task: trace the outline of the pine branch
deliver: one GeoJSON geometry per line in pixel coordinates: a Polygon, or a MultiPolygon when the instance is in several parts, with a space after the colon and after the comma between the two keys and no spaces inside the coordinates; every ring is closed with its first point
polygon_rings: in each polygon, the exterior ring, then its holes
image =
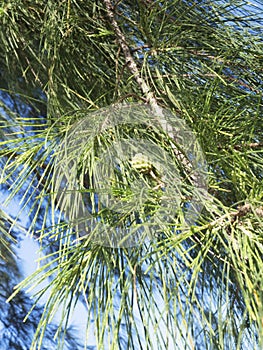
{"type": "Polygon", "coordinates": [[[255,143],[251,143],[240,145],[235,145],[232,147],[236,150],[242,150],[244,148],[248,148],[255,149],[263,147],[263,142],[253,142],[255,143]]]}
{"type": "Polygon", "coordinates": [[[149,86],[145,80],[141,76],[140,72],[128,46],[124,35],[119,27],[114,15],[114,9],[112,5],[110,0],[103,0],[106,8],[107,14],[116,35],[117,41],[121,48],[123,52],[125,59],[127,65],[130,71],[133,75],[142,92],[146,97],[147,101],[156,113],[161,116],[163,115],[161,107],[159,106],[155,97],[149,86]]]}
{"type": "MultiPolygon", "coordinates": [[[[238,209],[232,212],[228,213],[225,214],[206,225],[206,227],[215,227],[215,226],[224,224],[226,219],[231,219],[232,220],[228,220],[227,225],[233,225],[235,222],[248,214],[253,212],[253,208],[251,204],[248,203],[238,207],[238,209]]],[[[261,206],[256,208],[255,207],[254,211],[259,217],[263,217],[263,207],[261,206]]]]}
{"type": "Polygon", "coordinates": [[[218,145],[218,149],[220,150],[227,149],[231,149],[231,148],[237,151],[240,151],[246,149],[258,149],[262,147],[263,147],[263,142],[254,142],[252,143],[246,143],[242,144],[230,145],[223,147],[222,145],[218,145]]]}
{"type": "MultiPolygon", "coordinates": [[[[232,224],[241,218],[247,215],[248,214],[253,212],[253,208],[251,204],[248,203],[243,205],[237,208],[239,209],[235,212],[231,214],[232,218],[231,222],[232,224]]],[[[254,211],[259,217],[263,217],[263,207],[261,206],[256,208],[255,209],[254,211]]]]}
{"type": "MultiPolygon", "coordinates": [[[[159,106],[156,98],[150,87],[142,76],[133,56],[131,51],[126,41],[126,39],[119,26],[115,18],[114,12],[114,8],[112,5],[110,0],[103,0],[106,8],[107,15],[109,19],[115,33],[117,42],[121,48],[123,52],[125,59],[126,64],[145,97],[146,97],[146,102],[149,104],[153,111],[158,117],[158,121],[162,128],[168,135],[171,139],[176,141],[176,137],[174,134],[172,125],[168,123],[164,116],[163,109],[159,106]]],[[[187,158],[172,142],[171,145],[176,156],[183,165],[191,172],[192,166],[191,162],[187,158]]],[[[197,178],[192,173],[191,178],[197,185],[198,183],[197,178]]]]}

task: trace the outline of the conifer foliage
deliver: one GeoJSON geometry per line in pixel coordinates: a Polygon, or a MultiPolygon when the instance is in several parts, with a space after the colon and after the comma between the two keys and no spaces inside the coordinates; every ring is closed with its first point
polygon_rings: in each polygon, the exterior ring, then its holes
{"type": "MultiPolygon", "coordinates": [[[[25,314],[40,311],[39,323],[34,327],[31,349],[39,349],[47,333],[54,335],[58,349],[78,347],[68,340],[65,330],[77,301],[86,307],[86,314],[80,317],[86,321],[86,348],[93,345],[97,349],[257,349],[263,346],[263,127],[262,119],[263,71],[263,7],[260,0],[196,0],[153,0],[60,0],[3,0],[0,5],[0,173],[1,189],[5,196],[5,204],[18,199],[21,212],[9,214],[2,205],[0,213],[0,234],[1,266],[18,271],[14,250],[22,235],[29,234],[39,243],[41,258],[38,270],[17,285],[9,300],[12,304],[29,287],[48,281],[35,297],[31,311],[24,308],[25,314]],[[100,130],[94,139],[88,137],[84,152],[68,160],[75,164],[80,194],[92,214],[118,231],[138,227],[162,208],[161,198],[165,193],[165,180],[160,169],[148,160],[138,162],[141,151],[114,172],[112,181],[106,190],[121,202],[126,211],[116,216],[101,204],[95,190],[98,170],[96,163],[103,160],[104,149],[109,149],[116,137],[138,137],[164,150],[185,180],[183,198],[174,215],[173,221],[163,219],[154,235],[132,247],[106,246],[90,239],[97,228],[90,227],[85,235],[61,209],[74,210],[77,205],[69,194],[59,202],[56,190],[58,160],[68,152],[66,140],[74,125],[89,120],[89,127],[100,130]],[[182,121],[199,142],[206,164],[202,171],[207,183],[199,214],[186,230],[182,223],[186,207],[191,205],[191,192],[196,180],[189,175],[189,163],[193,154],[186,154],[176,138],[176,130],[168,128],[166,133],[143,124],[115,126],[106,115],[107,128],[101,129],[100,111],[110,106],[145,105],[160,116],[167,109],[182,121]],[[131,184],[135,178],[150,188],[142,212],[136,214],[133,206],[127,204],[136,190],[131,184]],[[45,332],[58,308],[62,310],[60,323],[49,332],[45,332]],[[29,215],[31,225],[21,228],[20,215],[29,215]],[[41,308],[38,303],[42,293],[47,294],[45,307],[41,308]]],[[[139,204],[142,191],[136,191],[136,197],[139,204]]],[[[0,285],[11,293],[4,280],[0,285]]],[[[144,230],[151,229],[145,223],[144,230]]]]}

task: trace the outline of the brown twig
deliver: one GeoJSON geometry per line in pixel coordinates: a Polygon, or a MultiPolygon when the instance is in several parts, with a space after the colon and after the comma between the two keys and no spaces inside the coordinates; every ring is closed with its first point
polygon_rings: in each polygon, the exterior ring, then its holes
{"type": "Polygon", "coordinates": [[[235,145],[232,147],[236,150],[242,150],[244,148],[250,148],[254,149],[258,148],[263,147],[263,142],[253,142],[255,143],[251,143],[239,145],[235,145]]]}
{"type": "Polygon", "coordinates": [[[146,97],[147,101],[154,111],[158,112],[158,114],[162,115],[162,111],[158,104],[156,99],[153,93],[145,80],[141,76],[140,72],[128,46],[124,35],[119,27],[114,15],[114,9],[112,5],[110,0],[103,0],[106,8],[107,14],[116,35],[116,39],[122,50],[125,58],[126,63],[134,78],[141,89],[143,93],[146,97]]]}
{"type": "MultiPolygon", "coordinates": [[[[239,206],[237,210],[229,213],[227,213],[216,219],[208,224],[207,227],[213,227],[219,224],[223,224],[226,219],[231,218],[229,224],[233,224],[239,220],[241,218],[245,216],[249,213],[253,212],[253,208],[251,204],[248,203],[241,206],[239,206]]],[[[259,207],[254,209],[254,211],[259,217],[263,217],[263,207],[261,206],[259,207]]]]}
{"type": "Polygon", "coordinates": [[[255,142],[251,143],[248,143],[232,145],[229,145],[225,147],[221,146],[223,145],[218,145],[218,149],[220,150],[232,148],[237,151],[240,151],[244,149],[249,149],[249,148],[253,149],[257,149],[263,147],[263,142],[255,142]]]}

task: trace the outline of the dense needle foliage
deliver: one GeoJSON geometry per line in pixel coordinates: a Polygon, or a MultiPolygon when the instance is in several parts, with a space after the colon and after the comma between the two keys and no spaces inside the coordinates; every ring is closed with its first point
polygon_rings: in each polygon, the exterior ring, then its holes
{"type": "MultiPolygon", "coordinates": [[[[39,270],[18,285],[15,294],[46,279],[49,284],[35,296],[35,306],[41,313],[31,349],[40,349],[46,329],[58,308],[62,306],[62,317],[56,333],[59,348],[66,347],[63,336],[71,312],[78,300],[86,306],[87,314],[80,317],[87,322],[87,347],[92,332],[95,336],[97,349],[261,349],[263,344],[263,138],[262,108],[263,78],[263,9],[261,1],[232,0],[228,1],[139,0],[135,1],[83,0],[2,0],[0,7],[0,116],[1,187],[8,195],[6,202],[19,198],[22,211],[9,217],[2,206],[0,226],[1,264],[16,263],[10,255],[15,244],[15,232],[28,233],[38,240],[42,256],[39,270]],[[67,217],[61,215],[61,206],[74,208],[69,195],[62,205],[55,194],[56,164],[65,150],[65,141],[75,123],[90,119],[99,130],[101,121],[100,109],[123,103],[139,103],[168,110],[181,119],[195,133],[206,160],[207,192],[201,214],[188,229],[182,229],[183,205],[178,207],[173,223],[168,220],[161,223],[159,231],[137,247],[106,247],[91,240],[92,232],[83,236],[67,217]],[[20,228],[19,216],[26,212],[30,219],[30,227],[20,228]],[[45,291],[48,296],[45,308],[39,310],[38,299],[45,291]]],[[[115,127],[106,117],[109,127],[89,140],[76,162],[78,178],[88,206],[93,207],[94,213],[114,227],[137,226],[142,222],[134,217],[134,208],[128,205],[126,214],[116,218],[95,203],[101,197],[95,197],[97,163],[116,137],[137,136],[166,150],[186,181],[186,193],[194,183],[186,177],[185,158],[174,153],[175,141],[170,135],[144,125],[115,127]]],[[[123,171],[115,172],[114,184],[109,188],[124,203],[132,195],[133,187],[129,186],[132,176],[142,176],[132,168],[133,163],[126,163],[123,171]]],[[[145,217],[152,216],[162,195],[161,188],[149,192],[150,197],[143,209],[145,217]]],[[[144,168],[143,178],[146,186],[152,186],[159,173],[150,179],[144,168]]],[[[191,196],[186,198],[186,205],[191,205],[191,196]]]]}

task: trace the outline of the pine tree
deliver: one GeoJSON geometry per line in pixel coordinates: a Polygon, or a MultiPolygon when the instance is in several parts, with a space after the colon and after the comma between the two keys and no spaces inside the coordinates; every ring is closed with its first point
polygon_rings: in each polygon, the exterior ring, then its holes
{"type": "MultiPolygon", "coordinates": [[[[31,222],[28,233],[38,239],[43,256],[39,270],[18,285],[12,297],[28,286],[49,278],[49,296],[32,343],[32,349],[40,349],[47,325],[61,304],[63,309],[63,316],[57,334],[62,337],[77,299],[87,307],[87,336],[93,323],[98,349],[258,349],[262,348],[263,298],[262,223],[263,219],[262,102],[262,65],[263,61],[262,30],[263,9],[260,1],[233,0],[227,1],[139,0],[135,1],[87,0],[50,1],[6,0],[0,6],[0,64],[1,177],[2,189],[9,194],[8,199],[19,198],[23,210],[28,212],[31,222]],[[144,237],[134,245],[108,244],[108,231],[112,242],[115,233],[119,231],[144,237]],[[180,200],[173,206],[163,204],[174,174],[182,180],[178,188],[180,200]],[[109,173],[106,152],[111,152],[117,146],[116,160],[109,173]],[[191,207],[199,212],[191,222],[185,225],[191,207]],[[92,218],[92,226],[82,220],[87,208],[92,218]],[[144,155],[143,143],[153,150],[153,158],[144,155]],[[207,183],[195,193],[199,179],[207,183]],[[176,117],[176,124],[165,122],[171,115],[176,117]],[[127,149],[132,153],[127,158],[120,155],[127,149]],[[98,228],[99,224],[106,228],[105,235],[98,228]],[[104,175],[107,185],[100,183],[104,175]]],[[[1,254],[12,244],[12,230],[2,230],[1,254]]],[[[3,209],[3,222],[10,221],[3,209]]],[[[12,219],[17,225],[19,217],[12,219]]]]}

